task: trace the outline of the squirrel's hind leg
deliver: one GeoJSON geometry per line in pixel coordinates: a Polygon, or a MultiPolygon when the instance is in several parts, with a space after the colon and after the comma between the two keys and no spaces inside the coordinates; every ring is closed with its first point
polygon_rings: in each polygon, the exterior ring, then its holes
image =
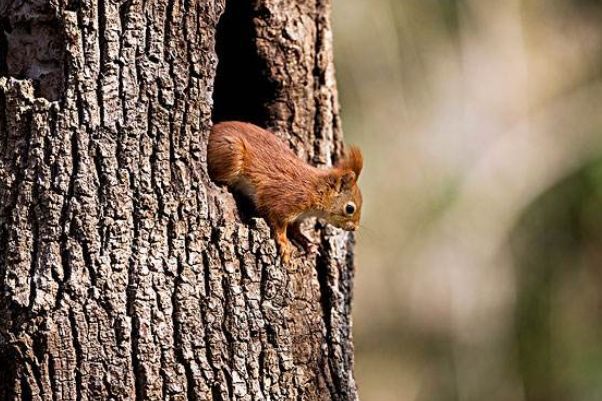
{"type": "Polygon", "coordinates": [[[210,135],[208,144],[207,153],[208,172],[211,179],[219,183],[230,185],[236,184],[243,170],[245,150],[244,141],[238,137],[226,135],[217,128],[215,126],[210,135]]]}
{"type": "Polygon", "coordinates": [[[288,241],[287,234],[286,224],[279,223],[271,224],[274,231],[274,237],[276,242],[278,246],[282,261],[285,265],[289,263],[292,252],[292,248],[290,242],[288,241]]]}

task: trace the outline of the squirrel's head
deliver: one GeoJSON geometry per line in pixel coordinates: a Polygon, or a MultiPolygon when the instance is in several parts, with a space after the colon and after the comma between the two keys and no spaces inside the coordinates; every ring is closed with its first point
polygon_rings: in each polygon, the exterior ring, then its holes
{"type": "Polygon", "coordinates": [[[329,171],[327,180],[330,194],[330,204],[327,210],[326,220],[331,224],[339,228],[349,231],[353,231],[358,228],[361,213],[362,201],[361,193],[357,184],[357,180],[363,167],[363,158],[360,149],[355,146],[351,146],[342,159],[329,171]]]}

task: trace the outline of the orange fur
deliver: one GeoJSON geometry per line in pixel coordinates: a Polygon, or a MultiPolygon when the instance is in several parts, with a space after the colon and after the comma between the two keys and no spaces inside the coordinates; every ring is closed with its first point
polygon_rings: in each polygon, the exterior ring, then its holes
{"type": "Polygon", "coordinates": [[[354,172],[357,178],[359,176],[363,167],[363,157],[360,149],[355,145],[350,146],[343,159],[337,163],[337,167],[338,167],[344,170],[348,169],[354,172]]]}
{"type": "Polygon", "coordinates": [[[232,121],[215,124],[209,136],[208,151],[208,171],[213,180],[243,193],[253,201],[259,213],[264,217],[272,228],[282,256],[286,263],[290,257],[291,250],[287,235],[287,228],[291,225],[291,234],[298,238],[298,222],[304,218],[312,216],[324,217],[329,223],[348,230],[355,230],[359,222],[361,207],[361,194],[357,185],[357,178],[361,172],[363,161],[360,149],[352,146],[343,159],[333,169],[321,170],[298,159],[287,146],[273,134],[253,124],[232,121]],[[356,210],[351,214],[345,214],[345,206],[353,202],[356,210]]]}

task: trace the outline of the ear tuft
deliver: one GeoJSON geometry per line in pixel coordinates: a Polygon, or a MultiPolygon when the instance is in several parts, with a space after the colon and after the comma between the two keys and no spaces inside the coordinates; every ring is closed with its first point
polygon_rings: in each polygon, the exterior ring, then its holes
{"type": "Polygon", "coordinates": [[[352,144],[346,152],[344,158],[337,163],[337,167],[346,170],[352,170],[355,174],[356,180],[359,176],[363,167],[363,158],[360,148],[352,144]]]}

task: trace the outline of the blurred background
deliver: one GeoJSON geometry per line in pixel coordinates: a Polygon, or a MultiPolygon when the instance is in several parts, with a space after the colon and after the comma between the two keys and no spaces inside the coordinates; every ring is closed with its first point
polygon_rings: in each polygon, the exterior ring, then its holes
{"type": "Polygon", "coordinates": [[[359,233],[354,308],[354,338],[356,346],[356,376],[362,401],[477,401],[557,401],[602,400],[602,2],[589,0],[335,0],[333,15],[335,58],[346,142],[359,144],[365,152],[365,169],[360,181],[364,193],[363,226],[359,233]]]}

